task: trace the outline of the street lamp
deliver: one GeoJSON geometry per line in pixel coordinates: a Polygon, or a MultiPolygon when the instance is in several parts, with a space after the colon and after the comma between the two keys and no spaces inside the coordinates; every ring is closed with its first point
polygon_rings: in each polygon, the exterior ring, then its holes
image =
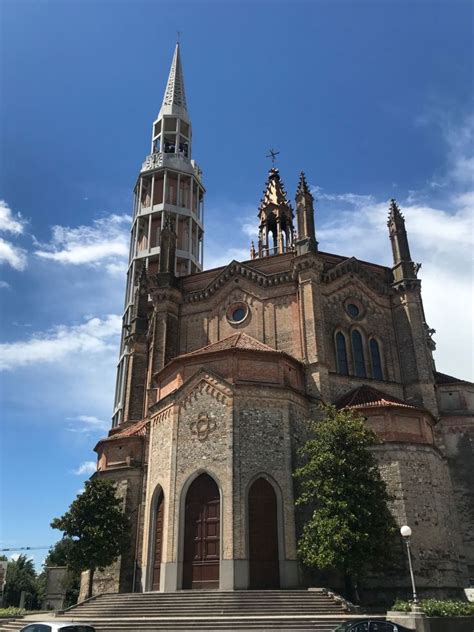
{"type": "Polygon", "coordinates": [[[410,538],[412,534],[412,529],[407,525],[401,526],[400,532],[406,544],[409,566],[410,573],[412,586],[413,596],[413,609],[414,611],[418,610],[419,604],[417,595],[413,570],[412,563],[410,547],[410,538]]]}

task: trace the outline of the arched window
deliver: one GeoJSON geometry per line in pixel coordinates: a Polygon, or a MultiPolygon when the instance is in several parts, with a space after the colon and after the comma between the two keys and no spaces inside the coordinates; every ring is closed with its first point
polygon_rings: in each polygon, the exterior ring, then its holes
{"type": "Polygon", "coordinates": [[[344,375],[348,375],[348,364],[346,346],[346,342],[344,334],[339,331],[336,335],[336,348],[337,370],[338,373],[344,375]]]}
{"type": "Polygon", "coordinates": [[[369,342],[372,368],[372,372],[373,378],[379,380],[383,380],[383,375],[379,345],[377,341],[373,338],[369,342]]]}
{"type": "Polygon", "coordinates": [[[356,376],[365,378],[367,377],[366,372],[364,354],[363,348],[362,337],[358,330],[354,330],[352,333],[352,348],[354,364],[354,372],[356,376]]]}

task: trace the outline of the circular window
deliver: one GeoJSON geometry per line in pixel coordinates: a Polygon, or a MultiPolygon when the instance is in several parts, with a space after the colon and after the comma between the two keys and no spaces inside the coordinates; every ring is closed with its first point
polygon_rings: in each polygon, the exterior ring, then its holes
{"type": "Polygon", "coordinates": [[[247,317],[249,313],[249,307],[244,303],[238,303],[230,306],[227,311],[227,317],[228,321],[232,324],[239,324],[243,322],[247,317]]]}
{"type": "Polygon", "coordinates": [[[235,309],[234,309],[231,316],[233,321],[242,321],[245,317],[246,313],[244,309],[245,308],[239,307],[235,309]]]}
{"type": "Polygon", "coordinates": [[[360,312],[359,307],[353,303],[349,303],[346,308],[347,312],[352,318],[356,318],[359,316],[360,312]]]}

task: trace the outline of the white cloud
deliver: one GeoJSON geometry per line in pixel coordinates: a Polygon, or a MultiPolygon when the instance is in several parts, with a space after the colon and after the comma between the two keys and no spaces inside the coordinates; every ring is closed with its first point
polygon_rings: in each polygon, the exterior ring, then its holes
{"type": "Polygon", "coordinates": [[[8,282],[1,280],[0,281],[0,289],[8,289],[10,288],[10,284],[8,282]]]}
{"type": "Polygon", "coordinates": [[[84,225],[74,228],[66,227],[57,225],[52,227],[52,237],[49,243],[36,243],[35,255],[43,259],[54,261],[66,265],[82,265],[97,266],[106,264],[106,268],[110,273],[114,274],[126,264],[129,247],[129,233],[130,217],[126,215],[118,215],[114,214],[95,220],[91,226],[84,225]]]}
{"type": "MultiPolygon", "coordinates": [[[[25,250],[0,236],[0,264],[6,263],[15,269],[21,271],[25,269],[27,263],[26,252],[25,250]]],[[[26,222],[19,213],[14,215],[7,203],[3,200],[0,200],[0,231],[10,233],[17,236],[23,233],[26,222]]]]}
{"type": "Polygon", "coordinates": [[[364,206],[374,202],[374,199],[372,195],[363,195],[352,193],[325,193],[321,187],[317,186],[311,186],[311,192],[316,199],[316,201],[322,200],[335,201],[349,204],[355,206],[364,206]]]}
{"type": "Polygon", "coordinates": [[[6,263],[15,269],[21,271],[25,269],[27,264],[26,251],[23,249],[0,237],[0,263],[6,263]]]}
{"type": "Polygon", "coordinates": [[[244,261],[250,259],[249,248],[230,248],[226,250],[218,252],[212,252],[208,255],[205,254],[205,270],[227,265],[231,260],[244,261]]]}
{"type": "Polygon", "coordinates": [[[77,469],[75,469],[73,473],[77,475],[90,475],[92,474],[96,471],[97,465],[95,461],[85,461],[79,465],[77,469]]]}
{"type": "Polygon", "coordinates": [[[4,200],[0,200],[0,231],[9,232],[13,234],[18,235],[22,234],[24,229],[26,222],[23,218],[20,213],[19,213],[14,216],[8,204],[4,200]]]}
{"type": "Polygon", "coordinates": [[[106,269],[109,274],[113,276],[119,277],[119,278],[124,280],[127,270],[127,264],[125,260],[122,262],[113,262],[106,265],[106,269]]]}
{"type": "Polygon", "coordinates": [[[67,420],[73,422],[67,429],[69,432],[78,433],[85,433],[98,432],[102,433],[110,428],[110,422],[93,416],[85,415],[78,415],[73,417],[67,417],[67,420]]]}
{"type": "Polygon", "coordinates": [[[69,361],[75,363],[79,355],[87,354],[88,362],[93,362],[93,357],[102,354],[106,351],[117,351],[117,337],[121,329],[121,318],[117,315],[108,315],[104,318],[91,318],[82,324],[70,326],[58,326],[47,332],[36,333],[25,341],[0,344],[0,370],[13,370],[24,366],[45,363],[69,361]]]}

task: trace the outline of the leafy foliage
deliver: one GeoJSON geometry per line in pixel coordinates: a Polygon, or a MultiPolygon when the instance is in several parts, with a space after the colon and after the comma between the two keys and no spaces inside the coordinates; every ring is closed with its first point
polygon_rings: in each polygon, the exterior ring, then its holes
{"type": "Polygon", "coordinates": [[[24,590],[26,594],[25,605],[29,610],[38,606],[38,588],[36,572],[34,566],[33,561],[25,555],[21,555],[15,560],[10,560],[7,568],[6,581],[4,593],[4,606],[9,606],[18,607],[20,603],[21,593],[24,590]]]}
{"type": "Polygon", "coordinates": [[[18,617],[23,616],[26,612],[25,610],[17,607],[8,607],[6,608],[0,608],[0,618],[7,618],[18,617]]]}
{"type": "Polygon", "coordinates": [[[122,510],[122,500],[116,496],[115,485],[110,481],[98,478],[86,481],[84,492],[75,499],[68,510],[63,516],[52,521],[51,526],[64,532],[65,538],[69,539],[69,543],[64,543],[64,555],[68,569],[77,572],[90,569],[91,573],[91,585],[93,573],[97,569],[102,570],[114,562],[130,546],[130,526],[128,518],[122,510]]]}
{"type": "MultiPolygon", "coordinates": [[[[458,616],[474,616],[474,604],[466,601],[444,600],[427,599],[420,601],[421,610],[429,616],[443,617],[458,616]]],[[[396,601],[391,610],[406,612],[411,612],[411,603],[407,601],[396,601]]]]}
{"type": "Polygon", "coordinates": [[[304,564],[311,568],[338,570],[355,580],[362,577],[369,569],[374,569],[386,562],[394,541],[396,526],[387,504],[390,499],[371,449],[377,442],[376,436],[366,425],[363,418],[348,410],[338,411],[332,406],[324,406],[324,419],[312,422],[311,435],[300,452],[305,462],[294,473],[299,482],[301,491],[296,504],[307,507],[310,518],[305,522],[298,544],[300,556],[304,564]]]}

